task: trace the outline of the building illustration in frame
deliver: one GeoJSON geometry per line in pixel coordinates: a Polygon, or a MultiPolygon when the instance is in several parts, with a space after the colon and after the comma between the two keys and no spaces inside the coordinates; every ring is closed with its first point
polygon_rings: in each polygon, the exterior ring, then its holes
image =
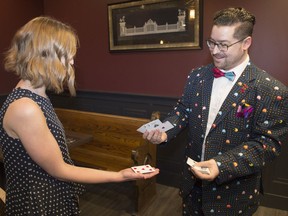
{"type": "Polygon", "coordinates": [[[202,49],[202,9],[203,4],[202,0],[140,0],[136,1],[127,1],[120,3],[113,3],[108,5],[109,52],[149,51],[172,50],[197,49],[202,49]]]}
{"type": "Polygon", "coordinates": [[[167,24],[162,25],[158,25],[157,22],[150,19],[146,22],[145,22],[143,26],[139,27],[133,26],[135,27],[127,28],[126,25],[125,16],[121,17],[119,22],[120,30],[120,37],[130,36],[143,35],[153,34],[166,33],[177,32],[186,31],[186,23],[185,25],[186,12],[179,9],[178,12],[178,19],[177,23],[168,24],[168,22],[165,23],[167,24]]]}

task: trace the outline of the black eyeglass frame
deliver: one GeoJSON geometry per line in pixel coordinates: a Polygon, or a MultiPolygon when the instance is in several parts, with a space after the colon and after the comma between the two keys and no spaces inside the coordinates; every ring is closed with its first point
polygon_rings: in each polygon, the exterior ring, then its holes
{"type": "Polygon", "coordinates": [[[247,37],[244,38],[233,43],[229,45],[223,44],[215,41],[211,39],[207,39],[206,41],[207,45],[209,48],[209,49],[213,50],[215,47],[216,45],[220,51],[223,52],[227,52],[229,47],[230,47],[240,42],[244,41],[247,37]],[[211,43],[213,44],[211,47],[211,43]],[[220,44],[220,48],[219,46],[220,44]]]}

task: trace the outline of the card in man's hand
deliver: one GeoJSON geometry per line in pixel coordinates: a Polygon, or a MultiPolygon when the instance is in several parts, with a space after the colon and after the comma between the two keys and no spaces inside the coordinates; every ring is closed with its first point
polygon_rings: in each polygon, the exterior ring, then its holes
{"type": "Polygon", "coordinates": [[[146,131],[150,132],[149,131],[157,129],[161,131],[161,132],[165,132],[169,130],[174,127],[169,121],[167,121],[163,123],[158,119],[157,119],[155,120],[154,120],[141,126],[141,127],[136,130],[139,132],[144,133],[146,131]]]}
{"type": "Polygon", "coordinates": [[[188,157],[188,158],[186,162],[187,164],[199,171],[204,174],[206,174],[210,175],[210,171],[209,168],[205,167],[200,167],[196,165],[198,163],[192,159],[188,157]]]}
{"type": "Polygon", "coordinates": [[[142,165],[138,166],[134,166],[130,168],[136,173],[142,173],[140,174],[150,173],[155,171],[155,169],[149,165],[142,165]]]}

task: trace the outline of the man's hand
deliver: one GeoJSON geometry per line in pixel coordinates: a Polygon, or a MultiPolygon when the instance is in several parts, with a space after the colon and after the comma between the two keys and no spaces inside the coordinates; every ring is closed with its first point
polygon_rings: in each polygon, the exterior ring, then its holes
{"type": "Polygon", "coordinates": [[[150,130],[152,131],[147,131],[143,133],[143,138],[148,140],[149,141],[154,144],[159,144],[167,140],[167,134],[164,132],[159,131],[161,130],[150,130]]]}
{"type": "Polygon", "coordinates": [[[207,161],[197,162],[197,166],[201,167],[205,167],[209,169],[210,170],[210,174],[204,174],[202,173],[198,170],[192,167],[191,166],[191,171],[193,172],[196,177],[203,180],[212,181],[219,175],[219,170],[216,161],[213,159],[211,159],[207,161]]]}

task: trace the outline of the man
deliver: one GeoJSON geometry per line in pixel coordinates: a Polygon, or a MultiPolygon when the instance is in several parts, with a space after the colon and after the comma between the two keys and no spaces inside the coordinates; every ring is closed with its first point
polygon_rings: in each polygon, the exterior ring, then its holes
{"type": "Polygon", "coordinates": [[[168,142],[186,127],[189,127],[189,137],[185,152],[183,175],[183,180],[180,191],[183,201],[183,215],[252,215],[256,210],[259,204],[260,193],[262,192],[261,171],[266,162],[272,161],[281,152],[281,145],[287,142],[288,103],[287,92],[287,87],[253,64],[250,60],[248,50],[252,43],[252,35],[255,18],[251,13],[242,8],[230,8],[219,11],[215,15],[211,35],[207,42],[214,63],[195,69],[189,74],[183,94],[174,109],[164,121],[170,121],[175,127],[165,133],[157,130],[143,133],[143,138],[157,144],[168,142]],[[193,166],[186,165],[187,157],[199,162],[195,165],[209,169],[210,174],[202,173],[193,166]]]}

